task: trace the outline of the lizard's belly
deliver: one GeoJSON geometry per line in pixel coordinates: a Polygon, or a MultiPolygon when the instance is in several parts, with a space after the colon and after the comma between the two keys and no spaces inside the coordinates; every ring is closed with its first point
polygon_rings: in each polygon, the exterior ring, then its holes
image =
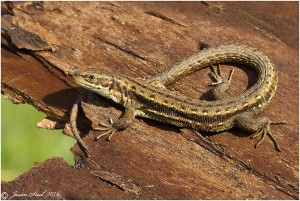
{"type": "Polygon", "coordinates": [[[233,127],[234,125],[234,118],[222,119],[217,119],[213,117],[209,117],[198,119],[187,118],[182,116],[176,116],[168,114],[162,114],[158,112],[146,110],[142,111],[140,111],[140,110],[136,112],[136,116],[139,116],[155,120],[161,122],[171,124],[180,127],[192,128],[199,131],[217,132],[227,130],[233,127]]]}

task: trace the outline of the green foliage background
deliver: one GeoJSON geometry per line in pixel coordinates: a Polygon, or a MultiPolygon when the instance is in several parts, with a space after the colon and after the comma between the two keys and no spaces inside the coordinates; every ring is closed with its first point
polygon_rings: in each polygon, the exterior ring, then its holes
{"type": "Polygon", "coordinates": [[[36,123],[42,120],[45,116],[43,113],[38,111],[30,105],[26,104],[21,104],[17,105],[5,99],[1,95],[1,181],[7,181],[12,180],[32,167],[34,162],[42,162],[51,157],[63,157],[69,164],[73,165],[74,163],[73,156],[70,151],[70,148],[77,142],[72,138],[62,134],[62,130],[52,130],[40,129],[36,127],[36,123]]]}

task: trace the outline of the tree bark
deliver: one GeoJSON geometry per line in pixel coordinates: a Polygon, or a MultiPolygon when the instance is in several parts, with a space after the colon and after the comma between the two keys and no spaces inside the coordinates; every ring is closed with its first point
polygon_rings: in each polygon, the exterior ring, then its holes
{"type": "MultiPolygon", "coordinates": [[[[271,141],[267,140],[257,149],[252,148],[256,141],[248,139],[249,133],[236,129],[218,133],[202,133],[202,139],[194,130],[184,129],[137,117],[129,128],[114,135],[111,142],[101,139],[95,142],[94,138],[102,132],[91,131],[100,122],[105,122],[109,118],[116,118],[122,113],[123,108],[95,94],[86,92],[79,112],[78,125],[84,141],[90,149],[91,155],[88,159],[77,144],[72,149],[76,162],[75,166],[70,166],[61,158],[52,158],[35,166],[13,181],[9,182],[2,182],[2,192],[6,192],[10,195],[17,190],[21,193],[44,192],[60,192],[55,196],[30,197],[38,199],[298,199],[298,160],[299,156],[298,119],[298,2],[54,2],[34,3],[30,2],[12,3],[2,2],[2,61],[2,92],[7,98],[16,103],[27,103],[44,112],[54,125],[46,121],[41,123],[41,127],[62,128],[69,123],[70,110],[80,92],[70,75],[77,69],[97,68],[119,74],[123,74],[136,78],[149,78],[166,69],[182,59],[206,47],[230,43],[245,44],[257,48],[267,54],[277,68],[279,76],[279,84],[276,94],[268,108],[257,116],[266,116],[273,120],[288,120],[288,125],[272,126],[272,131],[282,148],[282,152],[276,152],[271,141]]],[[[208,73],[208,69],[203,69],[167,87],[171,90],[176,90],[192,98],[211,99],[208,86],[211,82],[208,73]]],[[[249,88],[256,80],[256,73],[242,66],[228,67],[223,66],[225,76],[231,68],[236,68],[229,94],[234,96],[249,88]]],[[[65,127],[66,134],[71,135],[65,127]]],[[[24,195],[22,199],[31,198],[24,195]]]]}

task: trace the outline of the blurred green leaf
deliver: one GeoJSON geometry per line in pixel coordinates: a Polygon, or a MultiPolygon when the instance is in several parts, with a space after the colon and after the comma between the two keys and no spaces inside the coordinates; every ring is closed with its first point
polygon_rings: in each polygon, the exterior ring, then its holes
{"type": "Polygon", "coordinates": [[[77,142],[72,138],[62,134],[62,130],[52,130],[40,129],[36,127],[36,123],[42,120],[46,116],[30,105],[26,104],[22,104],[16,105],[9,101],[4,99],[2,94],[1,99],[1,141],[1,161],[2,165],[1,170],[2,175],[1,180],[4,181],[8,181],[13,179],[32,167],[34,162],[42,162],[51,157],[63,157],[69,164],[74,165],[74,160],[70,148],[77,142]]]}

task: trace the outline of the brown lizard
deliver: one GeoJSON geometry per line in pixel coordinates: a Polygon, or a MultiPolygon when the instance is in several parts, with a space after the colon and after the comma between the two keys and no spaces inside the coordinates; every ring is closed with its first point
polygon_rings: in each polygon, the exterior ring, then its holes
{"type": "MultiPolygon", "coordinates": [[[[122,75],[119,75],[97,69],[93,69],[81,70],[74,73],[73,77],[76,83],[83,87],[115,102],[124,106],[125,112],[123,116],[114,122],[110,118],[110,124],[100,123],[101,127],[95,130],[104,130],[107,131],[97,137],[97,139],[106,135],[109,140],[116,131],[126,129],[131,123],[135,116],[140,116],[175,125],[179,127],[187,127],[202,131],[209,131],[213,132],[222,131],[235,127],[254,133],[251,138],[261,136],[261,138],[255,146],[256,148],[264,140],[266,136],[270,137],[274,144],[276,149],[280,152],[280,148],[270,130],[270,125],[285,123],[284,121],[280,121],[274,122],[265,117],[254,119],[253,115],[263,110],[271,100],[275,93],[277,86],[277,73],[274,66],[267,56],[256,49],[241,45],[224,45],[222,46],[205,49],[183,60],[167,70],[150,79],[143,81],[122,75]],[[215,101],[208,101],[189,98],[177,92],[168,90],[164,87],[187,75],[205,67],[211,67],[211,74],[215,80],[212,84],[215,101]],[[218,64],[228,62],[242,64],[255,70],[258,74],[258,80],[254,85],[240,95],[235,97],[231,97],[226,93],[231,81],[233,71],[232,69],[229,76],[226,80],[221,76],[221,72],[218,64]],[[218,65],[217,71],[211,66],[218,65]]],[[[72,129],[76,137],[86,150],[87,148],[81,140],[76,129],[72,129]]],[[[76,128],[76,124],[71,118],[71,124],[76,128]]]]}

